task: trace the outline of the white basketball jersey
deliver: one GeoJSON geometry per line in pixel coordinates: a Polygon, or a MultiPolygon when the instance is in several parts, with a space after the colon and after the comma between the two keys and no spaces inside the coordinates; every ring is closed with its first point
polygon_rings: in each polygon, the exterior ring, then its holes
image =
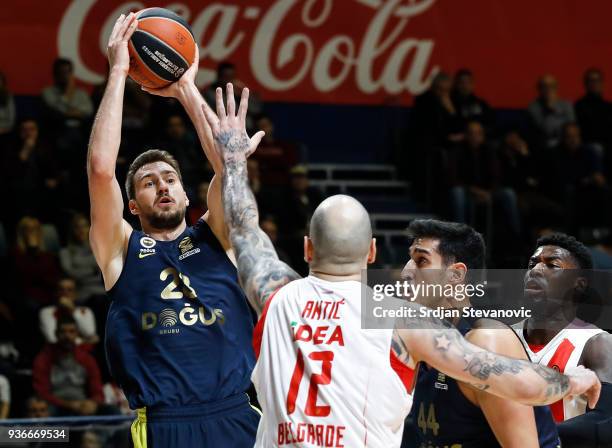
{"type": "MultiPolygon", "coordinates": [[[[531,361],[554,369],[563,372],[567,369],[577,366],[587,341],[592,337],[605,331],[593,325],[576,318],[573,322],[563,329],[547,344],[535,353],[525,339],[523,331],[525,320],[513,326],[528,354],[531,361]]],[[[560,422],[585,413],[587,401],[579,397],[574,398],[568,398],[550,405],[555,421],[560,422]]]]}
{"type": "Polygon", "coordinates": [[[400,447],[404,421],[410,409],[412,400],[407,391],[407,384],[412,381],[412,372],[391,355],[392,330],[365,330],[361,328],[361,283],[354,281],[330,282],[312,276],[291,282],[281,289],[268,302],[254,333],[254,344],[257,360],[252,377],[263,413],[258,429],[256,447],[400,447]]]}

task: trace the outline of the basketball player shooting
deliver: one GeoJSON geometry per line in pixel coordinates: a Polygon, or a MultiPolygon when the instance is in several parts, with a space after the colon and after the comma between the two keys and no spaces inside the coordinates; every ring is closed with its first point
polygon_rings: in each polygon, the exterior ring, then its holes
{"type": "Polygon", "coordinates": [[[597,401],[600,385],[592,370],[578,369],[568,376],[523,360],[507,358],[484,350],[466,341],[457,330],[437,319],[426,320],[410,318],[400,319],[395,329],[368,331],[361,329],[360,311],[361,295],[360,272],[375,260],[376,250],[368,214],[361,204],[348,196],[334,196],[323,201],[313,214],[309,237],[305,239],[305,257],[310,266],[310,276],[303,279],[279,259],[269,239],[259,227],[257,205],[248,185],[246,158],[255,148],[259,135],[249,139],[245,127],[248,93],[245,87],[237,112],[232,85],[227,85],[227,114],[220,88],[216,92],[217,116],[204,107],[207,120],[212,129],[216,148],[223,159],[224,171],[222,184],[223,200],[231,241],[237,257],[239,277],[250,301],[260,316],[254,337],[255,352],[258,359],[252,376],[263,411],[255,447],[294,445],[317,447],[347,446],[400,447],[404,419],[410,407],[410,399],[390,360],[392,345],[398,347],[394,356],[407,363],[410,354],[458,380],[467,382],[502,397],[533,405],[549,403],[569,394],[587,393],[591,404],[597,401]]]}
{"type": "Polygon", "coordinates": [[[92,220],[90,238],[95,257],[103,275],[105,288],[111,301],[105,341],[111,373],[126,395],[132,409],[138,409],[138,417],[132,426],[132,438],[136,448],[183,447],[241,447],[253,446],[259,415],[249,404],[246,394],[254,361],[251,345],[252,321],[246,298],[239,285],[235,266],[228,257],[229,243],[226,233],[218,179],[222,166],[201,109],[206,106],[194,83],[199,59],[197,53],[193,64],[176,83],[153,93],[178,98],[194,123],[204,150],[217,174],[212,180],[208,198],[209,210],[193,227],[187,227],[184,216],[188,202],[177,161],[165,151],[150,150],[137,157],[130,166],[126,182],[129,212],[139,218],[142,230],[133,229],[123,218],[124,207],[120,188],[114,173],[120,142],[124,88],[129,66],[128,42],[137,25],[134,14],[117,19],[108,44],[109,76],[107,85],[91,134],[87,164],[92,220]]]}

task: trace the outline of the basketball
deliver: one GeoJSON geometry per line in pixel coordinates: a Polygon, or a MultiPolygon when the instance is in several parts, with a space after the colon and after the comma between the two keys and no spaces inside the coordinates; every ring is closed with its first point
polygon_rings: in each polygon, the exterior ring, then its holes
{"type": "Polygon", "coordinates": [[[136,14],[138,21],[138,26],[131,38],[129,43],[130,63],[129,76],[142,86],[155,89],[164,87],[173,82],[177,81],[193,62],[195,53],[195,42],[191,28],[184,19],[171,11],[163,8],[148,8],[140,11],[136,14]]]}

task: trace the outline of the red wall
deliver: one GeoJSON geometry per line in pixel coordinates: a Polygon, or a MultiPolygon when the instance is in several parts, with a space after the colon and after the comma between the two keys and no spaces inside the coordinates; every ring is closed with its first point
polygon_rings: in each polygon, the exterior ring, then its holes
{"type": "Polygon", "coordinates": [[[58,54],[76,60],[76,76],[85,86],[100,82],[105,71],[105,56],[102,50],[115,18],[123,11],[171,4],[187,17],[201,46],[199,85],[207,85],[214,77],[214,68],[219,61],[230,60],[237,64],[240,78],[269,101],[287,101],[362,104],[379,104],[399,98],[408,105],[413,96],[423,91],[437,69],[452,71],[462,67],[472,68],[476,76],[478,92],[497,107],[524,107],[535,95],[535,78],[547,71],[558,77],[562,96],[573,99],[581,95],[581,74],[588,66],[597,66],[612,75],[612,2],[604,0],[407,0],[258,0],[208,1],[194,0],[153,2],[108,0],[3,0],[0,9],[1,70],[7,74],[11,90],[19,94],[35,94],[51,81],[51,63],[58,54]]]}

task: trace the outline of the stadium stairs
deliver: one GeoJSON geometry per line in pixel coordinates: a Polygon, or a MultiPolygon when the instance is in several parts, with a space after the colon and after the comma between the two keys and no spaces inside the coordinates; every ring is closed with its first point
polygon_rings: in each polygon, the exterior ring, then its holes
{"type": "Polygon", "coordinates": [[[410,183],[398,179],[395,167],[391,165],[375,164],[325,164],[317,163],[308,165],[310,185],[318,188],[327,196],[338,194],[348,194],[359,200],[370,213],[374,234],[377,239],[378,260],[374,267],[381,268],[402,267],[407,259],[409,240],[405,230],[412,219],[433,217],[433,215],[422,212],[421,207],[410,197],[410,183]]]}

